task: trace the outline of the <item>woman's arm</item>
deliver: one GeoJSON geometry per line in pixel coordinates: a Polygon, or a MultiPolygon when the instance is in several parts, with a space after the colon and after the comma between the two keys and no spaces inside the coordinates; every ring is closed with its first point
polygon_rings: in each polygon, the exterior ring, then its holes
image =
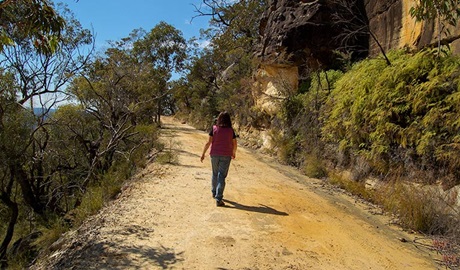
{"type": "Polygon", "coordinates": [[[202,163],[205,157],[205,155],[212,142],[212,136],[209,136],[208,142],[205,144],[203,152],[201,157],[201,161],[202,163]]]}
{"type": "Polygon", "coordinates": [[[237,146],[237,142],[236,138],[234,139],[233,140],[233,146],[232,159],[235,159],[236,155],[237,146]]]}

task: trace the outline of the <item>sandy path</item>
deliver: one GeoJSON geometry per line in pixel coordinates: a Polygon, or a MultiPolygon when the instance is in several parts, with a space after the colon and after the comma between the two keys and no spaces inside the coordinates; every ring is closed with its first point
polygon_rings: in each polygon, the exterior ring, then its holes
{"type": "Polygon", "coordinates": [[[240,147],[230,169],[225,194],[226,207],[216,207],[210,191],[210,161],[208,156],[203,164],[198,160],[208,135],[166,117],[163,136],[168,145],[171,141],[180,161],[175,165],[150,164],[123,192],[120,198],[105,208],[76,231],[68,234],[62,244],[51,254],[48,264],[36,265],[36,269],[257,269],[434,269],[438,268],[429,254],[418,249],[410,240],[415,237],[388,225],[384,217],[370,214],[361,204],[337,192],[332,193],[321,187],[321,181],[304,177],[291,168],[279,165],[240,147]],[[400,242],[398,238],[409,239],[407,243],[400,242]]]}

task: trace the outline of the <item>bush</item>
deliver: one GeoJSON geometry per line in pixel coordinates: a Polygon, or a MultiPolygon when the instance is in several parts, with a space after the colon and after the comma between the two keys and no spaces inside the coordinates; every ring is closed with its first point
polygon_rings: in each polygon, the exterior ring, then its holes
{"type": "Polygon", "coordinates": [[[330,173],[328,179],[330,183],[343,189],[360,198],[364,199],[368,201],[374,202],[375,196],[376,194],[374,190],[367,189],[365,183],[366,182],[348,179],[336,173],[330,173]]]}
{"type": "Polygon", "coordinates": [[[103,207],[104,203],[104,197],[103,188],[100,186],[95,186],[88,189],[84,194],[81,199],[81,203],[73,212],[74,216],[74,220],[72,221],[72,225],[75,226],[82,224],[85,219],[90,216],[95,214],[103,207]]]}
{"type": "Polygon", "coordinates": [[[451,205],[449,205],[440,193],[440,190],[432,186],[424,186],[412,183],[405,183],[399,179],[390,182],[382,183],[376,186],[372,189],[366,188],[365,182],[352,180],[335,173],[330,173],[328,179],[330,183],[343,189],[358,197],[382,206],[385,211],[393,215],[398,219],[394,221],[407,229],[431,235],[443,235],[449,238],[451,242],[460,242],[459,234],[460,230],[460,213],[451,205]]]}
{"type": "MultiPolygon", "coordinates": [[[[321,131],[323,142],[336,144],[340,151],[363,157],[368,161],[374,172],[385,174],[390,173],[392,168],[406,176],[412,169],[458,172],[460,167],[460,137],[457,132],[460,127],[460,64],[459,57],[453,56],[439,58],[431,51],[424,51],[414,54],[409,54],[402,51],[389,52],[392,65],[388,66],[380,60],[368,60],[355,64],[352,69],[336,82],[336,86],[328,97],[322,113],[324,122],[321,131]]],[[[456,180],[451,185],[460,182],[460,175],[456,174],[456,180]]],[[[427,182],[435,179],[426,179],[427,182]]]]}
{"type": "Polygon", "coordinates": [[[180,142],[174,141],[173,137],[170,137],[168,142],[167,143],[158,154],[155,161],[161,164],[177,164],[178,162],[178,157],[177,150],[180,146],[180,142]]]}
{"type": "Polygon", "coordinates": [[[276,134],[272,139],[277,149],[277,155],[281,162],[298,167],[306,174],[312,177],[322,177],[326,175],[326,171],[324,166],[321,161],[323,145],[320,139],[320,128],[322,124],[321,114],[321,108],[337,81],[343,74],[339,71],[329,70],[331,71],[314,73],[309,78],[301,84],[301,93],[289,96],[283,101],[280,111],[272,122],[271,128],[275,130],[270,134],[276,134]]]}
{"type": "Polygon", "coordinates": [[[327,176],[327,170],[320,158],[319,159],[317,155],[313,155],[309,154],[311,155],[307,155],[303,158],[303,162],[302,171],[306,176],[314,178],[322,178],[327,176]]]}
{"type": "Polygon", "coordinates": [[[376,199],[383,205],[386,210],[396,215],[401,225],[412,230],[429,234],[437,234],[448,235],[457,230],[459,220],[452,208],[446,204],[439,192],[439,190],[432,187],[426,187],[409,183],[404,183],[401,181],[396,181],[383,186],[379,191],[379,195],[376,199]]]}

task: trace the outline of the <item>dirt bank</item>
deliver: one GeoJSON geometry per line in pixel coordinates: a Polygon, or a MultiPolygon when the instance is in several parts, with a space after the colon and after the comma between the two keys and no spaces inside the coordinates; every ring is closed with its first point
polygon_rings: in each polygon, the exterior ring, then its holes
{"type": "Polygon", "coordinates": [[[216,207],[210,191],[210,161],[208,156],[204,163],[200,163],[200,155],[208,135],[166,117],[162,136],[178,155],[178,163],[174,165],[151,164],[126,187],[120,197],[89,220],[79,229],[66,235],[61,245],[56,245],[47,262],[43,261],[33,269],[241,269],[438,269],[437,265],[429,253],[412,241],[416,236],[389,225],[388,218],[380,215],[371,214],[367,206],[341,193],[325,188],[320,180],[307,178],[291,168],[279,165],[267,158],[253,153],[240,147],[230,169],[225,194],[226,207],[216,207]],[[407,242],[399,241],[406,238],[407,242]]]}

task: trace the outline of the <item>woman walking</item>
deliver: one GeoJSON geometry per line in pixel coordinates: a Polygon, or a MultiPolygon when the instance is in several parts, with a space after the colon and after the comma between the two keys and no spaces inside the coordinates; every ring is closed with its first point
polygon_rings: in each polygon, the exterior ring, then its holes
{"type": "Polygon", "coordinates": [[[210,132],[208,141],[205,145],[201,158],[201,162],[203,162],[206,153],[209,147],[212,146],[210,152],[212,168],[212,196],[215,198],[217,206],[225,206],[223,199],[223,194],[225,187],[225,180],[227,176],[230,165],[231,159],[234,159],[236,155],[237,145],[236,135],[232,127],[230,116],[227,112],[221,112],[218,117],[216,125],[213,126],[210,132]]]}

